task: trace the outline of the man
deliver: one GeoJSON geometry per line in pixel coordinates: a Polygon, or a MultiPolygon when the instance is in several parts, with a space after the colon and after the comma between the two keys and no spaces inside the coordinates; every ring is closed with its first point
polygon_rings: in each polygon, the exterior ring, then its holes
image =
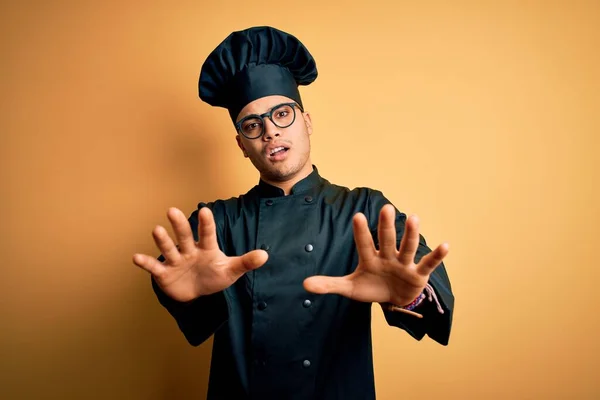
{"type": "Polygon", "coordinates": [[[333,184],[321,177],[310,157],[311,116],[304,109],[297,86],[311,84],[317,77],[316,63],[306,48],[293,36],[271,27],[258,27],[232,33],[209,55],[202,68],[199,81],[199,96],[211,105],[227,108],[235,126],[238,146],[259,172],[259,183],[242,196],[200,204],[188,220],[182,212],[173,208],[167,212],[178,244],[159,226],[152,233],[162,256],[134,255],[134,263],[152,274],[152,285],[160,302],[174,318],[190,344],[197,346],[214,334],[208,399],[371,399],[375,397],[371,340],[371,304],[380,303],[388,323],[404,330],[419,341],[426,335],[447,346],[451,327],[454,297],[442,260],[449,250],[446,243],[431,251],[418,231],[418,219],[399,212],[379,191],[368,188],[350,189],[333,184]]]}

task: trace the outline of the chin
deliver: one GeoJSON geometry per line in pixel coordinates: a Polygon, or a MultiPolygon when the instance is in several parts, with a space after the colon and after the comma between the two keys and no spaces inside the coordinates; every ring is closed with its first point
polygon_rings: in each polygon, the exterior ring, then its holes
{"type": "Polygon", "coordinates": [[[266,169],[263,174],[273,180],[280,181],[284,181],[294,176],[298,172],[296,169],[288,168],[282,168],[272,167],[266,169]]]}
{"type": "Polygon", "coordinates": [[[272,163],[260,157],[256,158],[250,156],[250,160],[254,166],[263,177],[273,181],[285,181],[292,178],[301,171],[302,171],[309,159],[301,160],[288,159],[281,162],[272,163]]]}
{"type": "Polygon", "coordinates": [[[284,164],[280,165],[269,165],[262,169],[261,173],[266,177],[272,180],[277,181],[284,181],[294,177],[298,173],[302,170],[302,165],[298,165],[292,166],[284,164]]]}

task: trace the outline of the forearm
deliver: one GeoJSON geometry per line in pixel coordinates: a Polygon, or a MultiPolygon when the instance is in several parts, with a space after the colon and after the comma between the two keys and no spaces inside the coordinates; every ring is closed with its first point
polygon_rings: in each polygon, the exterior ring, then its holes
{"type": "Polygon", "coordinates": [[[174,300],[163,292],[153,279],[151,279],[153,289],[160,303],[172,316],[176,321],[180,329],[190,344],[194,346],[198,346],[209,338],[228,318],[228,310],[226,298],[223,292],[218,292],[214,294],[206,296],[202,296],[192,301],[184,303],[174,300]]]}

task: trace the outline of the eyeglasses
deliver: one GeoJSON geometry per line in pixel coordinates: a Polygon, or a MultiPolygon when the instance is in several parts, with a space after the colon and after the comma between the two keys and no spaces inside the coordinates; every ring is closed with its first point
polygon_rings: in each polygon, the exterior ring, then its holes
{"type": "Polygon", "coordinates": [[[286,128],[290,126],[295,122],[296,114],[295,107],[297,107],[303,112],[302,107],[295,103],[283,103],[275,106],[267,112],[260,115],[255,114],[249,115],[245,117],[235,124],[236,130],[248,139],[256,139],[264,135],[265,125],[264,117],[268,117],[274,125],[280,128],[286,128]]]}

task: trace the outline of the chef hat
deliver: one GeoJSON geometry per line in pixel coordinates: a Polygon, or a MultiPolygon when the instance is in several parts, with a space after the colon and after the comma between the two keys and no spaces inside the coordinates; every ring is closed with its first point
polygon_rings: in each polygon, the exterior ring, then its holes
{"type": "Polygon", "coordinates": [[[302,107],[301,97],[298,89],[298,85],[310,85],[318,76],[315,60],[304,45],[295,37],[283,31],[267,26],[261,26],[233,32],[212,51],[202,66],[198,83],[199,97],[210,105],[227,108],[234,123],[240,111],[249,103],[261,97],[272,95],[280,95],[293,99],[302,107]]]}

